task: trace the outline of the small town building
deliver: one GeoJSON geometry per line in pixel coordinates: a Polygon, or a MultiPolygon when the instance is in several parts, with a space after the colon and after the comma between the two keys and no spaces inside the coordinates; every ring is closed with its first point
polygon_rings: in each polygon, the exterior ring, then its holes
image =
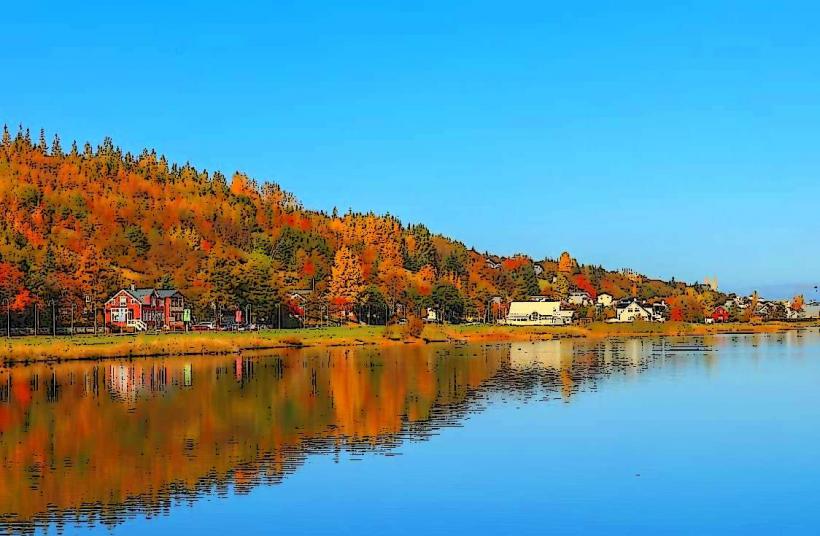
{"type": "Polygon", "coordinates": [[[570,305],[581,306],[587,306],[592,304],[592,300],[590,295],[587,291],[577,290],[575,291],[571,291],[568,297],[567,301],[570,305]]]}
{"type": "Polygon", "coordinates": [[[185,300],[182,294],[176,290],[172,289],[136,288],[133,284],[130,288],[120,290],[105,302],[104,307],[106,324],[115,328],[143,331],[150,329],[183,329],[185,324],[185,300]]]}
{"type": "Polygon", "coordinates": [[[820,319],[820,304],[805,304],[798,312],[790,308],[787,309],[787,318],[790,320],[799,320],[820,319]]]}
{"type": "Polygon", "coordinates": [[[164,327],[171,330],[184,329],[185,325],[185,300],[183,295],[176,289],[158,289],[156,293],[163,306],[163,317],[164,327]]]}
{"type": "Polygon", "coordinates": [[[565,325],[572,323],[573,311],[565,311],[560,309],[561,302],[557,301],[538,301],[518,302],[514,301],[510,305],[509,311],[505,322],[510,325],[534,326],[555,325],[565,325]]]}
{"type": "Polygon", "coordinates": [[[616,310],[616,314],[615,318],[609,320],[609,322],[633,322],[637,320],[648,321],[662,321],[662,317],[656,316],[652,310],[651,306],[644,306],[639,303],[637,299],[633,299],[628,302],[619,301],[616,310]]]}
{"type": "Polygon", "coordinates": [[[596,304],[602,307],[611,307],[615,298],[611,294],[607,293],[601,293],[597,295],[596,304]]]}
{"type": "Polygon", "coordinates": [[[712,322],[717,323],[724,323],[729,321],[730,313],[722,306],[717,306],[714,310],[710,316],[712,322]]]}
{"type": "Polygon", "coordinates": [[[653,321],[663,322],[669,315],[669,307],[665,300],[661,300],[663,301],[652,303],[651,308],[653,315],[653,321]]]}

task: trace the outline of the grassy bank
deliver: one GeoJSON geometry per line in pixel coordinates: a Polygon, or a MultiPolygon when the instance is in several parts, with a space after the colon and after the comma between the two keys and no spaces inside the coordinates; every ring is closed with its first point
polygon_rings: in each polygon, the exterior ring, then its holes
{"type": "Polygon", "coordinates": [[[152,356],[226,354],[252,350],[294,347],[418,344],[434,342],[489,342],[549,340],[563,338],[582,338],[695,335],[705,335],[727,333],[766,333],[820,326],[819,322],[803,323],[772,322],[761,324],[733,323],[708,325],[671,322],[661,324],[637,322],[632,324],[615,324],[595,323],[584,326],[526,327],[491,325],[427,325],[419,338],[403,338],[397,325],[387,330],[382,326],[358,326],[292,330],[271,330],[259,332],[208,332],[161,334],[79,336],[71,337],[27,337],[4,339],[0,343],[0,359],[9,362],[23,362],[51,360],[94,359],[116,357],[148,357],[152,356]]]}

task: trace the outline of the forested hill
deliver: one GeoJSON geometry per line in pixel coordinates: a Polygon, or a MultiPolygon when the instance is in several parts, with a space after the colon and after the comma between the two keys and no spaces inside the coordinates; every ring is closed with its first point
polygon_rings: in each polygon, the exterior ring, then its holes
{"type": "Polygon", "coordinates": [[[116,289],[130,285],[180,289],[199,312],[213,303],[241,307],[250,303],[258,310],[270,310],[292,290],[315,288],[311,298],[340,306],[363,300],[383,300],[390,305],[429,306],[442,299],[461,304],[465,314],[483,316],[487,301],[498,295],[504,301],[538,294],[562,298],[575,288],[621,296],[677,298],[683,311],[689,302],[717,299],[704,289],[581,264],[565,254],[559,261],[536,261],[524,256],[501,258],[472,250],[456,240],[430,233],[423,225],[404,225],[392,216],[350,213],[341,215],[305,210],[293,196],[271,183],[259,184],[240,172],[231,177],[170,163],[149,149],[139,154],[124,153],[107,138],[99,147],[63,145],[57,135],[48,143],[42,130],[36,142],[23,127],[15,135],[4,129],[0,154],[0,298],[10,300],[14,309],[23,312],[34,302],[82,303],[88,295],[100,302],[116,289]]]}

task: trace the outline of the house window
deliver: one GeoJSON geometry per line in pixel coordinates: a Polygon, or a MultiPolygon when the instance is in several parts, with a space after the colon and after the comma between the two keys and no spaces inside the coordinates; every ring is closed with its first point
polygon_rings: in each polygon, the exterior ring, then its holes
{"type": "Polygon", "coordinates": [[[127,300],[126,296],[122,295],[119,298],[119,303],[121,306],[125,306],[126,304],[126,300],[127,300]]]}

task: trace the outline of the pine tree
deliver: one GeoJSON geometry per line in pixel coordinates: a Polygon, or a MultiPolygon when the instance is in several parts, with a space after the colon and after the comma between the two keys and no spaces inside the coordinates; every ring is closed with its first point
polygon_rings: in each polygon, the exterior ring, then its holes
{"type": "Polygon", "coordinates": [[[51,152],[52,156],[59,156],[57,157],[63,156],[63,153],[60,141],[59,135],[55,134],[52,144],[51,152]]]}
{"type": "Polygon", "coordinates": [[[41,128],[40,131],[38,143],[38,149],[45,154],[48,152],[48,146],[46,141],[45,132],[44,128],[41,128]]]}
{"type": "Polygon", "coordinates": [[[2,145],[3,147],[8,149],[10,147],[11,143],[11,139],[10,134],[8,128],[8,126],[4,124],[2,138],[2,145]]]}
{"type": "Polygon", "coordinates": [[[71,149],[70,156],[75,157],[79,156],[78,146],[76,141],[75,139],[72,143],[71,149]]]}

